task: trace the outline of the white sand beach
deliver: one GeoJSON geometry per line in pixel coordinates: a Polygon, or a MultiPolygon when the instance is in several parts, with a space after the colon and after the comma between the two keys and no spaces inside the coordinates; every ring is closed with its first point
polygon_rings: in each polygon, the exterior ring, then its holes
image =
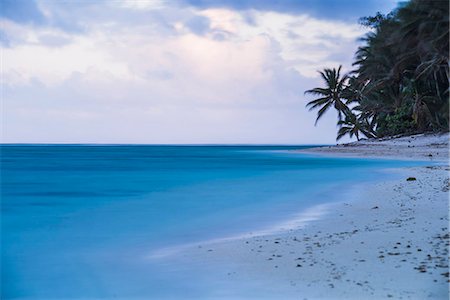
{"type": "Polygon", "coordinates": [[[433,161],[439,161],[448,162],[449,154],[449,133],[441,133],[437,134],[422,134],[399,137],[391,137],[380,139],[364,139],[357,142],[350,143],[333,146],[321,147],[303,150],[298,150],[298,152],[305,153],[339,156],[348,157],[370,157],[388,159],[428,160],[433,161]]]}
{"type": "MultiPolygon", "coordinates": [[[[440,161],[425,167],[406,168],[391,170],[397,173],[399,179],[362,185],[356,184],[351,198],[343,197],[342,202],[330,206],[327,213],[320,219],[311,221],[305,226],[279,233],[206,244],[185,250],[182,256],[203,265],[223,264],[223,279],[239,285],[246,281],[260,282],[252,291],[238,296],[244,299],[306,299],[448,299],[449,293],[449,235],[448,231],[449,215],[449,191],[448,134],[438,135],[424,135],[377,141],[366,141],[333,147],[317,148],[307,151],[314,154],[388,157],[421,159],[425,158],[440,161]]],[[[235,299],[237,295],[231,291],[211,296],[214,298],[235,299]]]]}

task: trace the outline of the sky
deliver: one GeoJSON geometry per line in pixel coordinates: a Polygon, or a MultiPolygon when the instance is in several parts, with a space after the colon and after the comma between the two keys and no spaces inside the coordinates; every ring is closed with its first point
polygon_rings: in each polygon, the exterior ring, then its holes
{"type": "Polygon", "coordinates": [[[305,105],[312,97],[303,95],[305,90],[323,85],[317,71],[327,67],[338,67],[341,63],[345,72],[350,71],[354,53],[368,29],[358,24],[358,18],[379,12],[386,13],[396,7],[395,0],[170,0],[123,0],[0,0],[0,32],[2,89],[1,98],[1,142],[6,143],[113,143],[168,144],[335,144],[337,114],[331,110],[315,127],[316,111],[309,112],[305,105]]]}

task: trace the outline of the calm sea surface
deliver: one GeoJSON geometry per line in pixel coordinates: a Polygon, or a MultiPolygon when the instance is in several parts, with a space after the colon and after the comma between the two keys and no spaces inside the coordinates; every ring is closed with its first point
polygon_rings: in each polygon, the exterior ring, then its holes
{"type": "Polygon", "coordinates": [[[230,237],[273,226],[301,211],[318,204],[342,200],[346,188],[360,182],[392,176],[382,172],[382,168],[418,165],[412,162],[314,157],[285,151],[305,147],[299,146],[91,146],[2,145],[1,150],[1,298],[59,299],[66,298],[118,298],[122,299],[197,298],[208,297],[208,293],[224,287],[227,283],[214,281],[214,274],[200,284],[194,266],[185,265],[182,272],[170,265],[149,262],[148,256],[162,249],[220,238],[230,237]]]}

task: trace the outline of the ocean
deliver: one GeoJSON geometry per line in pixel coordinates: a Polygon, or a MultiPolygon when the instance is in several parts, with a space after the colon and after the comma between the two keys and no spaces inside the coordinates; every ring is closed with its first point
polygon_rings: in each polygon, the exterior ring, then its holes
{"type": "Polygon", "coordinates": [[[87,299],[115,298],[124,299],[177,299],[200,298],[208,292],[225,287],[226,283],[214,281],[214,274],[208,274],[209,280],[202,281],[196,276],[197,268],[187,263],[181,268],[149,258],[164,251],[216,239],[231,238],[264,230],[269,231],[281,223],[316,205],[344,200],[347,191],[358,184],[396,176],[383,169],[419,165],[419,162],[368,159],[332,158],[295,153],[290,150],[305,148],[310,146],[165,146],[133,145],[1,145],[1,299],[64,299],[68,298],[87,299]]]}

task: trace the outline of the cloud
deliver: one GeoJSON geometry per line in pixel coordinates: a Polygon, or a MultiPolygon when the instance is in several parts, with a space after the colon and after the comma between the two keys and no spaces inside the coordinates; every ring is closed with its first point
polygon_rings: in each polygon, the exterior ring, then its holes
{"type": "Polygon", "coordinates": [[[332,114],[323,119],[318,128],[314,127],[315,114],[305,110],[304,90],[321,84],[315,70],[344,63],[348,70],[356,45],[356,38],[364,33],[359,26],[340,21],[322,20],[305,14],[295,15],[279,12],[254,10],[242,11],[223,8],[202,9],[189,7],[146,6],[128,1],[125,7],[114,2],[76,7],[40,1],[39,6],[49,21],[46,25],[37,26],[31,23],[13,21],[7,18],[1,20],[9,42],[9,47],[3,47],[4,101],[3,142],[85,142],[170,143],[314,143],[334,141],[336,116],[332,114]],[[56,21],[68,15],[67,26],[82,27],[82,31],[70,31],[56,21]]]}
{"type": "Polygon", "coordinates": [[[397,0],[389,0],[385,1],[373,0],[358,1],[352,0],[295,0],[273,1],[249,0],[181,0],[180,3],[202,9],[218,8],[222,8],[241,11],[256,10],[264,12],[274,12],[293,15],[303,15],[307,14],[316,18],[337,20],[354,21],[363,16],[371,15],[379,11],[386,13],[395,7],[397,0]]]}
{"type": "Polygon", "coordinates": [[[159,9],[163,8],[167,6],[167,1],[161,0],[144,1],[142,0],[129,0],[125,1],[119,1],[111,2],[111,4],[117,6],[135,10],[152,10],[159,9]]]}

